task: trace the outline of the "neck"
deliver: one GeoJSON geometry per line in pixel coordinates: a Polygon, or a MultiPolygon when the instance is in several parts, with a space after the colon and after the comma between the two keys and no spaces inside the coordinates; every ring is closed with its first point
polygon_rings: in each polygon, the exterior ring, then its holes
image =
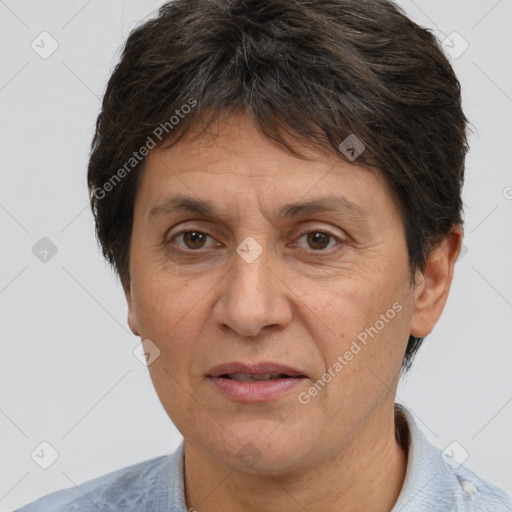
{"type": "Polygon", "coordinates": [[[262,512],[270,510],[289,512],[300,510],[339,510],[345,512],[359,512],[365,510],[376,512],[390,512],[397,500],[404,481],[407,463],[407,452],[396,439],[394,415],[392,409],[385,418],[374,415],[344,448],[330,458],[319,461],[304,461],[304,467],[279,475],[257,474],[242,472],[224,464],[201,447],[185,440],[185,490],[187,506],[200,512],[262,512]]]}

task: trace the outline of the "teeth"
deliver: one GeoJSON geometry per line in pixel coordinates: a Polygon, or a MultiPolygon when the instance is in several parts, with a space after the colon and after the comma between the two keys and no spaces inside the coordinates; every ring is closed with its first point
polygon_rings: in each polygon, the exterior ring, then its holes
{"type": "Polygon", "coordinates": [[[247,374],[232,374],[227,376],[227,377],[237,381],[246,382],[260,381],[269,380],[273,380],[285,377],[288,377],[284,374],[280,373],[270,373],[268,374],[257,375],[247,374]]]}

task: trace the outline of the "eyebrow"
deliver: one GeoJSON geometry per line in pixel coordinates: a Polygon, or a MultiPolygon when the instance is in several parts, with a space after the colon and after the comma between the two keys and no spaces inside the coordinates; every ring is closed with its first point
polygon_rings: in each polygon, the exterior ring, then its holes
{"type": "MultiPolygon", "coordinates": [[[[364,208],[343,196],[330,195],[324,197],[307,201],[283,204],[274,216],[279,220],[287,218],[301,216],[324,212],[333,212],[344,216],[353,217],[361,219],[367,216],[368,212],[364,208]]],[[[215,207],[211,201],[205,200],[200,200],[189,196],[181,195],[177,195],[168,198],[152,207],[149,213],[149,217],[169,216],[173,214],[184,212],[194,213],[207,218],[223,218],[222,213],[215,207]]]]}

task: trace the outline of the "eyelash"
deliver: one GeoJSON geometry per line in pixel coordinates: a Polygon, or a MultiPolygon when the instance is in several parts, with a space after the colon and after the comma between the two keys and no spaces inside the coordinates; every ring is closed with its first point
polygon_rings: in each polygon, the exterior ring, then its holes
{"type": "MultiPolygon", "coordinates": [[[[321,233],[328,236],[335,241],[339,245],[343,243],[343,241],[328,229],[311,229],[300,233],[296,239],[297,240],[301,239],[305,235],[313,233],[321,233]]],[[[169,239],[168,243],[175,243],[175,239],[181,235],[192,232],[199,233],[213,239],[215,238],[205,231],[190,229],[183,230],[175,234],[169,239]]],[[[314,255],[329,254],[336,250],[336,246],[326,249],[305,249],[299,246],[299,250],[314,255]]],[[[199,253],[203,250],[208,250],[202,247],[198,249],[191,249],[178,246],[179,250],[189,253],[199,253]]]]}

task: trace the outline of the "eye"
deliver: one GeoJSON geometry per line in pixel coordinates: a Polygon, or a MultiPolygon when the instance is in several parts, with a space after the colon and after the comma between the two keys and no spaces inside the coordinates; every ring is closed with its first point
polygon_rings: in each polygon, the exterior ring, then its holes
{"type": "Polygon", "coordinates": [[[210,235],[200,231],[191,230],[189,231],[183,231],[178,233],[171,238],[171,242],[172,241],[176,242],[179,247],[186,249],[197,250],[206,247],[206,242],[208,238],[211,238],[210,235]],[[181,240],[182,244],[178,243],[177,240],[181,240]]]}
{"type": "MultiPolygon", "coordinates": [[[[333,234],[327,231],[320,230],[306,232],[300,235],[296,242],[291,245],[307,250],[311,250],[316,252],[327,251],[342,242],[341,240],[333,234]],[[306,246],[299,242],[304,239],[306,246]]],[[[180,232],[171,237],[170,242],[173,242],[182,249],[193,251],[216,246],[221,245],[214,240],[210,235],[204,232],[196,230],[189,230],[180,232]],[[210,244],[207,243],[210,238],[210,244]]]]}
{"type": "MultiPolygon", "coordinates": [[[[306,242],[309,247],[305,247],[305,249],[311,249],[314,251],[322,251],[326,249],[330,249],[336,245],[336,244],[341,242],[335,235],[330,233],[326,231],[318,231],[311,231],[304,233],[300,236],[298,240],[304,239],[305,237],[306,242]]],[[[300,244],[296,243],[292,245],[296,245],[300,247],[300,244]]]]}

